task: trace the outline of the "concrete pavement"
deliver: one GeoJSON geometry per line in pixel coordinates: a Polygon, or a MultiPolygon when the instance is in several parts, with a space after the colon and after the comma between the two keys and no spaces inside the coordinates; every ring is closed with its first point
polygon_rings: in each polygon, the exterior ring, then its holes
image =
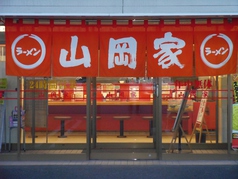
{"type": "Polygon", "coordinates": [[[148,160],[90,160],[88,161],[8,161],[0,162],[0,179],[32,179],[30,178],[39,179],[51,179],[55,178],[59,179],[63,178],[72,179],[70,178],[91,179],[122,179],[141,179],[147,179],[160,178],[171,179],[175,178],[178,179],[182,178],[184,179],[189,178],[207,179],[205,178],[214,179],[238,179],[238,161],[234,160],[224,160],[210,161],[206,160],[200,161],[170,161],[148,160]]]}

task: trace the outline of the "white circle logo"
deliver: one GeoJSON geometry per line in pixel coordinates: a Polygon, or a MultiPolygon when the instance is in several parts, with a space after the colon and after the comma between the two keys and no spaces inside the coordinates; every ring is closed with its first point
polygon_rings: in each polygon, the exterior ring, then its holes
{"type": "Polygon", "coordinates": [[[229,61],[233,51],[233,44],[229,37],[228,37],[225,35],[221,33],[219,34],[212,34],[206,37],[203,41],[200,48],[200,52],[202,60],[208,67],[212,68],[217,69],[222,67],[229,61]],[[208,41],[209,40],[213,38],[211,37],[213,37],[216,36],[223,39],[228,43],[229,49],[229,53],[226,59],[220,63],[218,64],[214,64],[209,62],[206,58],[204,54],[204,50],[205,46],[208,41]]]}
{"type": "Polygon", "coordinates": [[[13,42],[11,47],[11,51],[12,57],[17,66],[21,67],[19,68],[28,69],[33,69],[39,66],[44,60],[46,53],[46,48],[44,43],[42,39],[36,35],[32,34],[31,35],[25,34],[18,36],[13,42]],[[15,54],[15,50],[16,46],[17,43],[25,37],[28,37],[34,39],[40,44],[41,50],[41,55],[40,57],[35,63],[28,65],[21,63],[17,58],[15,54]]]}

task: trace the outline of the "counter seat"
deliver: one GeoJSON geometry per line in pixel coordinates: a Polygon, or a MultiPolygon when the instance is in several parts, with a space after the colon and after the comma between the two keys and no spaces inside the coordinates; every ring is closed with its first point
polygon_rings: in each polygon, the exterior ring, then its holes
{"type": "Polygon", "coordinates": [[[143,116],[142,119],[144,120],[148,120],[149,122],[149,136],[146,137],[153,137],[153,116],[152,115],[150,116],[143,116]]]}
{"type": "MultiPolygon", "coordinates": [[[[151,125],[152,121],[148,119],[143,119],[142,116],[152,116],[153,112],[153,106],[152,101],[146,100],[144,101],[114,101],[98,102],[96,109],[97,113],[96,114],[97,116],[101,116],[101,119],[97,119],[96,125],[97,131],[117,131],[119,126],[119,120],[114,120],[113,116],[119,115],[126,116],[130,116],[130,120],[125,120],[125,131],[139,131],[148,132],[148,124],[151,125]]],[[[48,128],[49,132],[61,127],[59,122],[55,122],[54,117],[55,116],[63,115],[72,117],[72,120],[68,120],[65,124],[65,129],[72,131],[85,131],[87,122],[84,118],[86,114],[87,107],[85,101],[77,101],[73,102],[67,101],[58,102],[54,101],[49,102],[48,128]]],[[[168,111],[168,105],[162,105],[162,131],[170,131],[172,128],[175,121],[170,118],[176,114],[168,111]]],[[[184,129],[190,134],[192,131],[192,121],[193,113],[191,112],[187,112],[190,117],[187,122],[185,121],[183,125],[184,129]]],[[[152,129],[148,135],[151,136],[152,129]]],[[[165,101],[162,103],[166,104],[167,102],[165,101]]],[[[37,130],[43,130],[42,128],[37,130]]]]}
{"type": "Polygon", "coordinates": [[[124,120],[129,120],[130,118],[130,116],[124,116],[121,115],[117,116],[113,116],[113,119],[121,121],[120,122],[120,135],[116,137],[121,138],[125,138],[126,136],[124,134],[124,120]]]}
{"type": "Polygon", "coordinates": [[[68,137],[64,135],[65,129],[65,120],[70,120],[73,118],[70,116],[64,116],[60,115],[62,116],[54,116],[55,121],[56,120],[60,120],[61,121],[61,125],[60,136],[57,137],[61,138],[65,138],[68,137]]]}

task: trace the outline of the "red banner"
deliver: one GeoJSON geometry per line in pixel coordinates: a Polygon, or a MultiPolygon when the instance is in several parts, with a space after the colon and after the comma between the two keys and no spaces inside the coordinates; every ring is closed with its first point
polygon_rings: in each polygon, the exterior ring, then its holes
{"type": "Polygon", "coordinates": [[[196,72],[196,76],[214,76],[228,74],[236,73],[237,63],[237,52],[238,34],[228,27],[223,25],[214,25],[212,26],[196,26],[194,34],[195,42],[195,46],[196,72]]]}
{"type": "Polygon", "coordinates": [[[94,76],[98,76],[98,38],[99,40],[98,27],[96,26],[87,26],[83,25],[79,26],[59,26],[55,25],[53,29],[53,76],[61,77],[66,76],[72,76],[76,77],[81,76],[87,77],[94,76]]]}
{"type": "Polygon", "coordinates": [[[25,24],[22,19],[13,22],[13,19],[6,19],[6,74],[17,76],[34,76],[47,77],[52,76],[61,77],[65,76],[84,77],[176,77],[203,76],[211,76],[236,73],[237,67],[238,33],[238,20],[234,18],[232,22],[225,21],[221,24],[212,24],[209,20],[207,24],[195,24],[194,21],[190,24],[179,24],[177,20],[173,25],[164,24],[150,25],[146,23],[142,25],[133,25],[131,20],[128,25],[117,25],[114,21],[112,25],[86,25],[84,20],[81,25],[71,24],[67,19],[65,25],[54,24],[52,19],[49,24],[39,24],[37,19],[33,24],[25,24]]]}
{"type": "Polygon", "coordinates": [[[51,39],[52,35],[50,26],[44,25],[34,24],[26,25],[19,21],[14,24],[11,19],[7,19],[6,22],[6,65],[6,74],[16,76],[34,76],[47,77],[51,76],[51,39]]]}
{"type": "Polygon", "coordinates": [[[145,59],[146,41],[146,37],[145,30],[144,26],[134,27],[123,26],[113,27],[108,26],[100,28],[100,67],[99,75],[103,77],[126,77],[130,76],[137,77],[145,77],[145,59]]]}
{"type": "Polygon", "coordinates": [[[193,40],[192,27],[188,26],[180,27],[165,27],[155,26],[153,27],[148,27],[147,32],[147,56],[148,62],[147,60],[148,67],[147,69],[149,77],[164,77],[187,76],[193,76],[193,40]]]}

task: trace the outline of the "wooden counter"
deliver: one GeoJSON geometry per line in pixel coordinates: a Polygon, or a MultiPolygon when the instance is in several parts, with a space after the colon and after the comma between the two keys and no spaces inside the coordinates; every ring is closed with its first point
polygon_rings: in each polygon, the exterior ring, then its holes
{"type": "MultiPolygon", "coordinates": [[[[130,116],[130,120],[125,122],[125,131],[149,131],[149,124],[147,120],[143,120],[143,116],[149,116],[153,115],[153,100],[142,100],[138,101],[97,101],[97,113],[101,118],[97,123],[97,131],[119,131],[119,125],[118,121],[112,119],[114,115],[126,115],[130,116]]],[[[60,128],[60,124],[55,122],[54,116],[60,115],[64,115],[71,116],[72,120],[66,122],[65,124],[66,130],[75,131],[86,131],[86,121],[84,117],[86,114],[86,100],[82,101],[49,101],[49,110],[48,123],[49,131],[53,131],[60,128]]],[[[168,102],[163,100],[162,105],[162,131],[169,131],[173,128],[174,121],[171,117],[175,115],[168,111],[168,102]]],[[[190,123],[184,123],[184,130],[191,134],[192,127],[190,123]]],[[[192,121],[192,111],[189,114],[191,118],[188,122],[192,121]]]]}
{"type": "MultiPolygon", "coordinates": [[[[97,101],[97,105],[106,105],[104,106],[111,105],[128,105],[126,106],[135,105],[153,105],[153,101],[151,100],[140,100],[136,101],[97,101]]],[[[48,104],[50,106],[69,106],[86,105],[86,101],[49,101],[48,104]]],[[[168,102],[166,101],[162,101],[162,105],[168,105],[168,102]]]]}

